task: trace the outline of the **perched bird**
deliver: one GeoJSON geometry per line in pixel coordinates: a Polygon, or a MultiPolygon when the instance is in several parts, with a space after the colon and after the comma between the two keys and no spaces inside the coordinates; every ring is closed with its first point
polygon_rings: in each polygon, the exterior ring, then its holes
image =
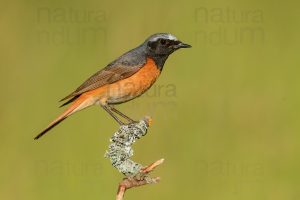
{"type": "Polygon", "coordinates": [[[167,33],[158,33],[149,37],[139,46],[127,52],[109,64],[104,68],[93,75],[88,79],[73,92],[61,100],[62,101],[67,100],[62,106],[72,103],[69,107],[33,139],[38,139],[58,124],[68,117],[76,112],[93,105],[99,105],[113,117],[120,125],[124,124],[117,115],[122,117],[131,123],[135,121],[113,107],[113,105],[123,103],[131,100],[141,95],[149,89],[157,79],[163,68],[165,62],[170,54],[181,48],[190,48],[191,46],[180,41],[174,35],[167,33]]]}

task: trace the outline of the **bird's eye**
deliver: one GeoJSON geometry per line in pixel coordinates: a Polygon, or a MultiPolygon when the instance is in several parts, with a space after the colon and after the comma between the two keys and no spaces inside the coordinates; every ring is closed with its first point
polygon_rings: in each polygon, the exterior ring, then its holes
{"type": "Polygon", "coordinates": [[[166,45],[167,44],[167,40],[163,39],[160,40],[161,45],[166,45]]]}
{"type": "Polygon", "coordinates": [[[180,44],[180,41],[175,41],[173,42],[175,46],[176,45],[180,44]]]}

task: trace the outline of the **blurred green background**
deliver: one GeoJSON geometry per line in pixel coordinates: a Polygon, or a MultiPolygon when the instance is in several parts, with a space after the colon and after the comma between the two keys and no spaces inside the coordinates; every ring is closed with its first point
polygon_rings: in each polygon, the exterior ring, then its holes
{"type": "Polygon", "coordinates": [[[246,1],[228,0],[202,1],[190,0],[179,2],[153,0],[148,2],[136,1],[32,1],[26,1],[2,1],[0,9],[0,85],[1,89],[0,110],[0,199],[20,200],[87,199],[114,199],[117,185],[122,177],[103,156],[109,142],[109,138],[118,126],[101,108],[94,106],[71,117],[40,140],[35,142],[32,138],[63,110],[58,108],[58,100],[69,93],[95,72],[126,51],[135,47],[151,34],[158,32],[170,32],[186,43],[193,45],[193,49],[181,50],[173,54],[166,63],[161,77],[149,92],[142,97],[118,107],[136,120],[150,114],[155,121],[148,135],[135,144],[134,160],[146,164],[163,157],[167,161],[153,173],[162,177],[160,184],[137,188],[126,193],[126,199],[238,199],[290,200],[300,199],[299,114],[300,110],[299,47],[300,24],[299,15],[299,3],[295,1],[268,1],[250,0],[246,1]]]}

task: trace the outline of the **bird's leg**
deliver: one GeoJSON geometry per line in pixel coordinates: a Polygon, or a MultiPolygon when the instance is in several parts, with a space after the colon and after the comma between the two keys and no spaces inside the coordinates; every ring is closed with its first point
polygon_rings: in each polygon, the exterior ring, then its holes
{"type": "Polygon", "coordinates": [[[136,123],[138,122],[134,120],[129,117],[118,110],[112,106],[108,106],[111,110],[112,111],[119,115],[127,120],[131,123],[136,123]]]}
{"type": "Polygon", "coordinates": [[[113,117],[119,124],[120,125],[124,125],[124,123],[112,112],[111,107],[110,107],[107,105],[101,105],[101,107],[113,117]]]}

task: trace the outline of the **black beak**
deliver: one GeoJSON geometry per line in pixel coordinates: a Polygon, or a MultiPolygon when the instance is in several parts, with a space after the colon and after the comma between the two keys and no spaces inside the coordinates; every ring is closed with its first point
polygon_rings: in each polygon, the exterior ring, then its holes
{"type": "Polygon", "coordinates": [[[185,48],[191,48],[192,46],[188,44],[181,42],[177,45],[176,44],[176,49],[185,48]]]}

